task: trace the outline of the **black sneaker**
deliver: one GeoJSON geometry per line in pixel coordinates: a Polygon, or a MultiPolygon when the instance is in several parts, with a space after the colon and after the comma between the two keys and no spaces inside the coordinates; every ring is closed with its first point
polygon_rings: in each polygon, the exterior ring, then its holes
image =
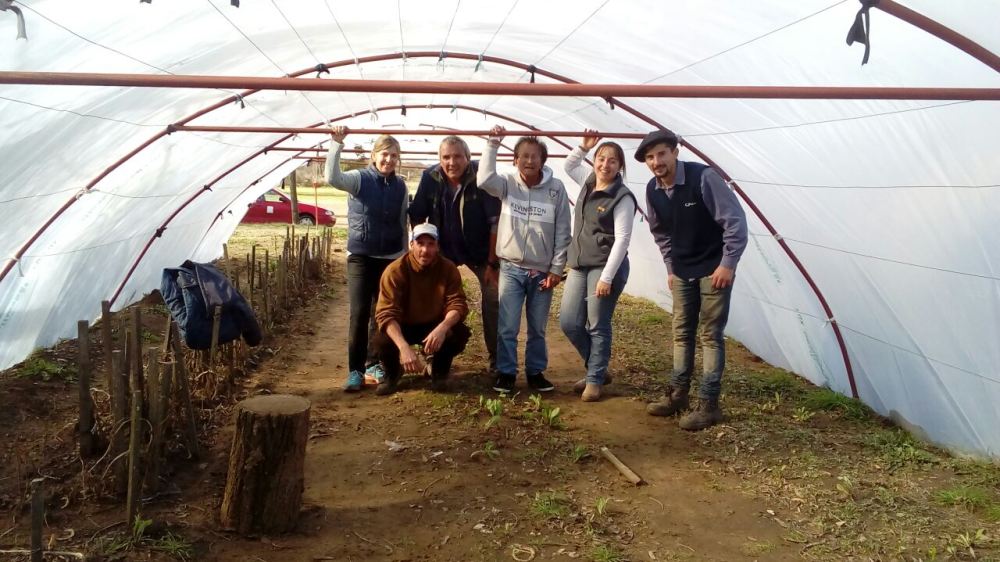
{"type": "Polygon", "coordinates": [[[502,374],[499,373],[493,386],[493,390],[504,394],[513,392],[515,389],[516,377],[502,374]]]}
{"type": "Polygon", "coordinates": [[[545,378],[543,373],[537,373],[539,374],[527,376],[528,385],[534,390],[540,392],[549,392],[554,390],[554,386],[545,378]]]}

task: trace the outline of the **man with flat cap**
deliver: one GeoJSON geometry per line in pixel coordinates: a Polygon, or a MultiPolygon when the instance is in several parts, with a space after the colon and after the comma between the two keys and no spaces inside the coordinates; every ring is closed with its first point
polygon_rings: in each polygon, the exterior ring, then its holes
{"type": "Polygon", "coordinates": [[[678,160],[678,136],[669,129],[650,132],[636,149],[635,159],[645,163],[654,176],[646,186],[646,198],[650,230],[660,250],[667,269],[667,283],[673,299],[673,370],[666,396],[660,401],[648,405],[647,412],[655,416],[671,416],[685,411],[678,424],[685,430],[697,431],[719,423],[724,418],[719,405],[722,375],[725,363],[724,330],[727,322],[736,267],[747,243],[748,231],[746,217],[735,195],[716,170],[703,164],[678,160]],[[694,367],[695,339],[699,324],[703,356],[703,370],[697,407],[689,412],[689,390],[694,367]]]}
{"type": "Polygon", "coordinates": [[[468,309],[459,271],[454,263],[440,255],[438,229],[431,223],[422,223],[413,228],[408,252],[390,264],[385,270],[380,281],[380,289],[375,315],[378,330],[373,342],[386,375],[375,391],[378,396],[393,393],[402,374],[426,372],[424,364],[412,346],[418,346],[429,364],[432,390],[441,391],[446,390],[446,382],[454,357],[464,350],[471,334],[464,322],[468,309]]]}

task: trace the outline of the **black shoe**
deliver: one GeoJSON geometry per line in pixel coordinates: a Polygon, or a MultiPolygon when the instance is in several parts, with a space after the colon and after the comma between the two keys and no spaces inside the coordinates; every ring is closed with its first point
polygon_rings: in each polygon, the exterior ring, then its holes
{"type": "Polygon", "coordinates": [[[493,386],[493,390],[505,394],[513,392],[515,390],[516,376],[512,376],[500,374],[499,373],[493,386]]]}
{"type": "Polygon", "coordinates": [[[534,390],[540,392],[549,392],[554,390],[554,386],[545,378],[543,373],[537,373],[539,374],[527,376],[528,385],[534,390]]]}

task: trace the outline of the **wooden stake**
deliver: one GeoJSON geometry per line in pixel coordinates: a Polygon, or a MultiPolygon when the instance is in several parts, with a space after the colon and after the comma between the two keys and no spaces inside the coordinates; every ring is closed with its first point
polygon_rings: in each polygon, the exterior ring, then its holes
{"type": "Polygon", "coordinates": [[[141,498],[140,459],[141,433],[143,398],[142,392],[138,387],[137,373],[133,372],[131,380],[132,390],[132,398],[130,424],[128,463],[127,493],[126,504],[127,518],[126,522],[129,529],[139,513],[139,505],[141,498]]]}
{"type": "MultiPolygon", "coordinates": [[[[112,370],[114,374],[110,388],[113,425],[113,433],[111,437],[112,447],[112,459],[117,459],[126,450],[127,442],[125,435],[121,430],[128,415],[128,376],[124,352],[119,350],[114,350],[112,354],[112,370]]],[[[127,491],[127,466],[125,462],[117,462],[115,469],[115,478],[116,488],[119,493],[127,491]]]]}
{"type": "Polygon", "coordinates": [[[143,359],[141,347],[142,343],[142,333],[141,308],[137,303],[131,307],[130,312],[132,335],[130,350],[131,363],[130,372],[130,380],[132,391],[138,390],[143,393],[144,386],[143,365],[143,359]]]}
{"type": "Polygon", "coordinates": [[[37,478],[30,481],[31,499],[31,562],[43,562],[43,552],[42,533],[45,515],[45,507],[43,486],[44,482],[44,478],[37,478]]]}
{"type": "Polygon", "coordinates": [[[169,418],[169,402],[171,382],[173,375],[173,369],[167,365],[161,364],[160,349],[156,347],[150,347],[147,352],[148,357],[149,407],[149,419],[152,429],[151,438],[147,456],[147,468],[145,482],[147,493],[153,494],[158,490],[162,459],[162,454],[166,424],[169,418]]]}
{"type": "Polygon", "coordinates": [[[106,386],[109,390],[113,384],[112,382],[115,372],[112,368],[112,353],[114,349],[112,322],[111,305],[109,301],[102,301],[101,306],[102,313],[101,318],[101,330],[103,347],[105,364],[106,380],[106,386]]]}
{"type": "Polygon", "coordinates": [[[631,482],[635,485],[640,485],[645,484],[645,481],[623,463],[606,447],[603,446],[599,449],[602,455],[615,466],[615,468],[631,482]]]}
{"type": "Polygon", "coordinates": [[[79,448],[81,457],[87,458],[94,453],[94,444],[93,433],[94,417],[93,410],[94,406],[90,392],[90,385],[92,373],[92,366],[90,358],[90,349],[89,326],[87,320],[80,320],[78,324],[78,376],[79,406],[80,410],[78,424],[79,448]]]}
{"type": "Polygon", "coordinates": [[[222,309],[221,305],[214,305],[212,312],[212,331],[209,356],[210,363],[209,368],[214,369],[216,362],[216,354],[217,354],[221,320],[222,309]]]}
{"type": "Polygon", "coordinates": [[[189,377],[185,362],[183,351],[176,333],[177,329],[176,325],[172,325],[171,332],[175,335],[172,339],[172,348],[174,356],[173,367],[174,386],[178,391],[180,401],[184,411],[184,417],[183,432],[186,446],[192,457],[196,459],[200,457],[196,420],[194,411],[189,383],[189,377]]]}

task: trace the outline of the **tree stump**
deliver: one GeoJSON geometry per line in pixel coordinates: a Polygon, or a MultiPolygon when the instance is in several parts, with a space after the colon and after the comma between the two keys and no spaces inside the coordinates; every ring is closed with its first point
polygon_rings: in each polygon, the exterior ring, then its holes
{"type": "Polygon", "coordinates": [[[304,457],[308,437],[310,402],[305,398],[289,395],[270,395],[251,398],[238,403],[235,435],[230,456],[227,480],[221,510],[222,526],[242,534],[277,534],[293,530],[297,523],[304,486],[304,457]]]}

